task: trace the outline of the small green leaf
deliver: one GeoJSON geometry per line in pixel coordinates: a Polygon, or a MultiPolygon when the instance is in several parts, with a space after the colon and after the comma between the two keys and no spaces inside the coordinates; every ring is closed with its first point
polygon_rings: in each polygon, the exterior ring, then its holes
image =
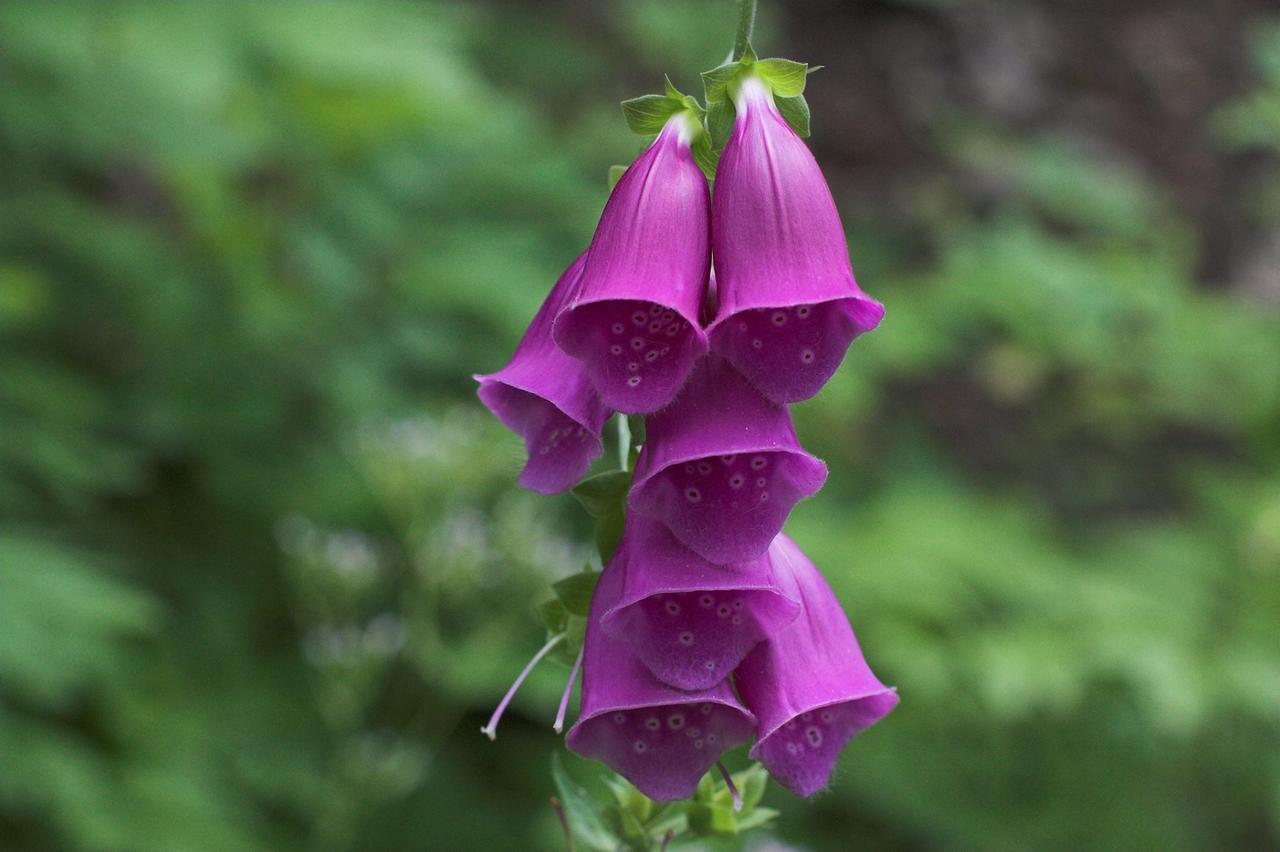
{"type": "Polygon", "coordinates": [[[737,830],[742,832],[765,825],[777,817],[780,812],[770,808],[756,808],[747,813],[736,816],[737,830]]]}
{"type": "Polygon", "coordinates": [[[563,768],[559,753],[552,754],[552,778],[562,803],[572,835],[585,847],[602,852],[610,852],[618,847],[619,839],[604,826],[596,805],[588,796],[585,790],[574,782],[563,768]]]}
{"type": "Polygon", "coordinates": [[[610,191],[612,191],[628,168],[628,166],[622,165],[613,165],[609,167],[608,176],[608,184],[610,191]]]}
{"type": "Polygon", "coordinates": [[[670,76],[664,75],[665,87],[665,93],[668,98],[677,99],[681,99],[685,96],[680,91],[676,89],[669,77],[670,76]]]}
{"type": "Polygon", "coordinates": [[[651,136],[660,133],[669,118],[682,108],[680,100],[664,95],[646,95],[623,101],[621,105],[628,125],[633,132],[643,136],[651,136]]]}
{"type": "Polygon", "coordinates": [[[695,161],[702,171],[707,180],[714,180],[715,173],[719,157],[718,152],[713,148],[709,134],[701,133],[694,142],[691,149],[695,161]]]}
{"type": "Polygon", "coordinates": [[[704,99],[708,108],[729,100],[728,85],[743,71],[743,65],[739,62],[729,62],[701,74],[704,87],[704,99]]]}
{"type": "Polygon", "coordinates": [[[758,61],[753,68],[769,85],[776,97],[795,97],[803,94],[807,73],[807,64],[784,59],[773,58],[758,61]]]}
{"type": "Polygon", "coordinates": [[[591,601],[600,573],[592,571],[575,574],[552,584],[552,588],[567,612],[571,614],[586,617],[589,613],[591,601]]]}
{"type": "Polygon", "coordinates": [[[801,138],[807,138],[810,134],[810,112],[806,101],[803,95],[797,95],[793,97],[777,97],[775,102],[782,116],[801,138]]]}
{"type": "Polygon", "coordinates": [[[564,605],[557,597],[538,604],[536,609],[539,616],[545,625],[549,635],[554,635],[565,632],[569,614],[564,605]]]}
{"type": "Polygon", "coordinates": [[[603,564],[607,563],[612,557],[621,539],[624,525],[624,515],[621,508],[616,511],[598,519],[595,531],[595,541],[603,564]]]}
{"type": "Polygon", "coordinates": [[[707,113],[707,127],[712,147],[717,151],[722,150],[731,135],[735,122],[736,112],[731,101],[726,99],[712,106],[707,113]]]}
{"type": "Polygon", "coordinates": [[[631,476],[630,471],[614,470],[596,475],[584,480],[574,487],[571,492],[591,517],[599,518],[617,511],[623,506],[626,494],[630,484],[631,476]]]}
{"type": "Polygon", "coordinates": [[[756,763],[746,770],[733,774],[733,778],[740,791],[743,801],[743,814],[749,812],[761,801],[767,785],[768,774],[763,765],[756,763]]]}

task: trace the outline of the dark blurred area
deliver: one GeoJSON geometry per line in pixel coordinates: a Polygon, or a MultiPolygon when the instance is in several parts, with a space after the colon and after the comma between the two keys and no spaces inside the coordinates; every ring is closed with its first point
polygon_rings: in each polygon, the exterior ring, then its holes
{"type": "MultiPolygon", "coordinates": [[[[627,132],[616,101],[660,89],[664,71],[686,92],[729,52],[734,26],[730,0],[504,3],[6,3],[0,5],[0,847],[31,850],[564,848],[548,799],[553,713],[566,672],[548,664],[522,690],[492,744],[477,729],[543,636],[532,606],[588,556],[589,526],[570,498],[544,499],[513,488],[524,449],[477,406],[470,374],[500,367],[555,277],[590,240],[611,164],[629,162],[644,143],[627,132]]],[[[832,466],[828,488],[797,509],[788,528],[840,593],[871,665],[902,693],[901,707],[846,750],[831,791],[804,802],[773,788],[767,801],[783,815],[754,849],[1276,849],[1280,840],[1280,10],[1268,2],[982,2],[971,0],[765,3],[757,27],[757,50],[825,66],[808,80],[814,147],[843,214],[859,284],[888,307],[884,325],[856,343],[830,387],[795,413],[801,440],[832,466]]],[[[588,784],[600,768],[572,759],[569,771],[588,784]]]]}

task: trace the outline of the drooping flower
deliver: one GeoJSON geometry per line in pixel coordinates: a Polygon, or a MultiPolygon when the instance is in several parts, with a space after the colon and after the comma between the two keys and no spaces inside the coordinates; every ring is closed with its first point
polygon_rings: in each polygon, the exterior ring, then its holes
{"type": "Polygon", "coordinates": [[[621,598],[601,616],[604,630],[627,643],[636,655],[661,681],[684,690],[708,689],[724,680],[756,644],[789,624],[800,611],[799,602],[782,594],[773,578],[772,550],[746,562],[723,566],[711,564],[678,542],[664,525],[634,513],[630,518],[617,557],[625,574],[621,598]]]}
{"type": "Polygon", "coordinates": [[[479,382],[478,397],[503,424],[525,439],[528,460],[517,481],[523,486],[548,495],[572,487],[602,451],[601,430],[610,413],[591,386],[581,363],[564,354],[552,339],[552,321],[578,290],[586,256],[578,257],[557,282],[530,324],[509,363],[497,372],[473,377],[479,382]]]}
{"type": "Polygon", "coordinates": [[[670,801],[692,796],[699,780],[724,751],[748,740],[755,729],[755,719],[737,700],[725,680],[706,690],[682,691],[660,682],[636,657],[626,643],[610,635],[600,624],[604,613],[616,605],[622,593],[624,568],[616,555],[602,573],[593,598],[585,640],[580,717],[567,736],[567,746],[577,754],[606,763],[653,800],[670,801]]]}
{"type": "Polygon", "coordinates": [[[580,291],[555,322],[555,339],[564,351],[581,361],[600,395],[611,408],[627,413],[648,413],[668,404],[680,389],[695,359],[706,350],[707,343],[698,318],[707,285],[710,261],[709,232],[709,193],[704,175],[692,158],[691,139],[700,130],[686,111],[672,116],[649,148],[625,171],[607,202],[589,250],[580,291]]]}
{"type": "Polygon", "coordinates": [[[697,364],[677,401],[647,419],[645,444],[637,462],[629,506],[634,512],[659,520],[685,545],[710,562],[721,565],[759,558],[782,528],[794,503],[819,491],[826,478],[826,465],[800,447],[787,407],[768,400],[722,358],[710,354],[697,364]]]}
{"type": "Polygon", "coordinates": [[[818,570],[789,538],[780,534],[774,563],[780,588],[801,600],[802,613],[796,620],[768,640],[757,645],[736,671],[733,680],[744,702],[759,719],[759,739],[749,754],[763,763],[775,779],[799,796],[809,796],[826,785],[839,753],[854,736],[886,715],[899,701],[895,691],[882,685],[869,669],[842,608],[818,570]]]}
{"type": "Polygon", "coordinates": [[[810,150],[779,113],[767,84],[750,74],[742,80],[735,97],[736,123],[717,168],[714,190],[712,241],[719,288],[719,305],[715,321],[707,328],[711,349],[724,355],[765,394],[779,403],[811,398],[835,372],[854,337],[877,326],[885,309],[858,288],[852,272],[846,239],[831,193],[810,150]]]}

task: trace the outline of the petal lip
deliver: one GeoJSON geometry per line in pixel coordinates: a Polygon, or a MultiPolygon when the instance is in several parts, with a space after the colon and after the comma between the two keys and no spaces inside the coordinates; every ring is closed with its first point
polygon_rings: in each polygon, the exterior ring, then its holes
{"type": "MultiPolygon", "coordinates": [[[[671,406],[648,418],[647,439],[638,460],[628,506],[637,513],[662,521],[684,545],[714,564],[741,562],[758,557],[767,550],[795,503],[816,493],[826,481],[827,465],[801,448],[787,408],[766,398],[720,356],[708,355],[693,370],[684,390],[671,406]],[[762,468],[742,470],[743,478],[733,482],[714,476],[705,500],[701,500],[703,482],[681,481],[680,471],[705,459],[763,455],[762,468]],[[778,489],[783,489],[771,495],[755,488],[778,489]]],[[[719,469],[719,461],[712,461],[711,468],[719,469]]]]}
{"type": "Polygon", "coordinates": [[[818,570],[790,539],[780,534],[779,586],[800,598],[804,611],[793,623],[757,646],[734,673],[736,692],[759,719],[761,735],[751,751],[783,786],[804,797],[826,786],[840,754],[849,741],[890,712],[900,700],[896,691],[883,685],[868,666],[841,605],[818,570]]]}
{"type": "Polygon", "coordinates": [[[621,561],[629,542],[625,538],[601,575],[591,605],[583,653],[581,715],[565,739],[569,748],[579,755],[603,761],[656,801],[673,801],[691,796],[702,777],[724,751],[751,739],[756,726],[756,717],[736,699],[726,680],[702,691],[681,691],[661,682],[638,660],[627,645],[601,628],[601,614],[616,603],[621,593],[625,570],[621,561]]]}
{"type": "Polygon", "coordinates": [[[662,523],[634,513],[627,521],[628,548],[621,561],[625,576],[621,598],[604,612],[600,624],[607,633],[625,642],[659,680],[683,690],[707,689],[724,680],[755,645],[787,626],[800,613],[800,601],[785,594],[774,579],[770,553],[751,561],[723,566],[712,564],[683,546],[662,523]]]}
{"type": "Polygon", "coordinates": [[[475,375],[479,400],[509,429],[524,438],[528,458],[519,478],[520,485],[549,495],[571,487],[602,452],[601,431],[611,412],[594,391],[582,365],[562,352],[551,337],[553,319],[579,288],[586,255],[579,256],[560,277],[536,313],[508,363],[496,372],[475,375]]]}
{"type": "Polygon", "coordinates": [[[556,318],[553,334],[562,351],[584,362],[598,393],[613,409],[633,414],[649,413],[665,406],[679,392],[695,360],[707,350],[707,339],[699,321],[710,274],[710,195],[707,182],[690,151],[684,117],[676,116],[622,176],[605,206],[585,260],[581,287],[556,318]],[[646,320],[633,329],[628,321],[631,307],[638,306],[646,320]],[[605,330],[617,327],[622,338],[613,340],[605,330]],[[630,343],[642,344],[632,351],[630,343]]]}
{"type": "MultiPolygon", "coordinates": [[[[769,396],[779,402],[792,402],[811,397],[827,381],[854,338],[878,326],[885,308],[861,291],[854,277],[845,233],[832,194],[812,153],[777,110],[771,94],[759,79],[747,78],[739,91],[737,121],[718,165],[712,210],[712,239],[719,292],[718,314],[708,327],[711,349],[725,354],[769,396]],[[807,377],[790,381],[768,382],[762,371],[750,369],[727,339],[739,334],[740,321],[746,311],[803,308],[812,311],[838,304],[847,321],[829,324],[826,356],[805,361],[807,377]]],[[[799,370],[802,362],[790,360],[806,347],[799,347],[782,360],[784,364],[799,370]]]]}

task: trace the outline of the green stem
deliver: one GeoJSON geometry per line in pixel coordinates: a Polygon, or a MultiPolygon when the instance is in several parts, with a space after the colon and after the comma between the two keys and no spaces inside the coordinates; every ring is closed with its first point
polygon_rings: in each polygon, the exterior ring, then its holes
{"type": "Polygon", "coordinates": [[[744,55],[752,37],[756,14],[757,0],[736,0],[738,16],[734,47],[732,57],[734,61],[739,60],[744,55]]]}
{"type": "Polygon", "coordinates": [[[631,436],[630,427],[627,415],[619,413],[615,415],[617,425],[619,463],[620,469],[625,471],[627,469],[631,445],[631,436]]]}

